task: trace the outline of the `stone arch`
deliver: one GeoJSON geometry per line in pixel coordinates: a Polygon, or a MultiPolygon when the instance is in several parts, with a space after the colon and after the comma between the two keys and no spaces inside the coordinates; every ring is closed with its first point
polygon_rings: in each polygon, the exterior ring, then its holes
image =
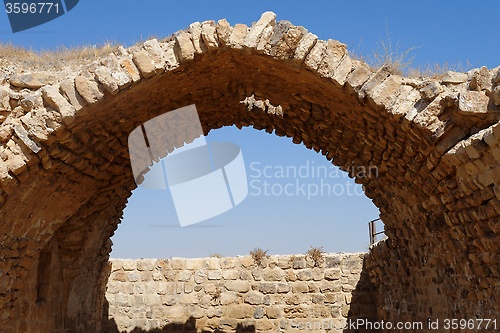
{"type": "Polygon", "coordinates": [[[365,193],[379,209],[390,239],[371,249],[366,267],[376,287],[380,320],[424,320],[428,317],[467,318],[472,314],[479,318],[498,317],[500,300],[498,266],[500,198],[500,155],[499,70],[477,69],[467,73],[447,73],[443,78],[407,78],[391,73],[387,67],[375,69],[349,56],[345,45],[334,40],[320,41],[315,35],[286,21],[276,22],[274,13],[265,13],[251,28],[241,24],[230,26],[225,20],[196,23],[164,40],[153,39],[106,56],[80,68],[64,70],[59,78],[29,72],[9,77],[0,91],[5,116],[0,127],[0,236],[2,259],[0,263],[0,324],[6,332],[79,332],[100,330],[111,240],[134,184],[128,159],[127,136],[136,126],[168,110],[196,103],[205,133],[225,125],[250,126],[290,138],[322,154],[342,169],[349,170],[353,166],[378,167],[378,177],[359,177],[355,180],[364,185],[365,193]],[[60,297],[46,297],[53,291],[60,297]]]}

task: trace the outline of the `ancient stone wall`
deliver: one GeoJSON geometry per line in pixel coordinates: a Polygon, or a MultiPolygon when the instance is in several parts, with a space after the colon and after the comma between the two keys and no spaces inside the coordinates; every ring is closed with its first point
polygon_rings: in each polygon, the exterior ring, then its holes
{"type": "Polygon", "coordinates": [[[110,261],[111,273],[107,286],[108,315],[105,319],[106,333],[148,331],[227,332],[244,330],[251,332],[323,332],[328,327],[337,327],[329,332],[341,332],[348,320],[354,321],[358,318],[374,319],[376,312],[375,301],[372,297],[370,284],[362,273],[364,253],[349,254],[329,254],[317,268],[312,260],[304,256],[270,256],[257,265],[252,257],[189,259],[174,258],[170,259],[146,259],[132,260],[114,259],[110,261]]]}
{"type": "MultiPolygon", "coordinates": [[[[319,153],[341,169],[352,170],[352,166],[378,169],[376,175],[361,177],[351,174],[379,209],[389,239],[374,250],[365,267],[377,289],[377,306],[380,319],[421,319],[437,315],[443,318],[500,317],[500,68],[477,68],[465,73],[449,72],[437,77],[404,77],[387,66],[375,69],[349,55],[346,45],[334,40],[323,41],[310,32],[287,21],[277,21],[274,13],[266,12],[251,27],[243,24],[230,25],[226,20],[197,22],[169,37],[147,41],[96,59],[92,62],[41,73],[28,64],[2,67],[0,89],[0,323],[3,332],[100,332],[111,237],[116,230],[131,191],[136,187],[131,170],[127,139],[135,128],[160,114],[195,103],[205,133],[223,126],[248,126],[287,138],[319,153]]],[[[167,155],[168,151],[152,156],[152,161],[167,155]]],[[[173,139],[181,145],[182,138],[173,139]]]]}

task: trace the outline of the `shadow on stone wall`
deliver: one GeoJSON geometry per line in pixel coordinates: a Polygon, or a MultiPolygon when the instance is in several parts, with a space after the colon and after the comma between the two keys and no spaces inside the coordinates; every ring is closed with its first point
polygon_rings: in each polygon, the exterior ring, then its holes
{"type": "MultiPolygon", "coordinates": [[[[171,333],[197,333],[201,332],[196,328],[196,318],[191,317],[184,323],[176,323],[168,324],[161,328],[152,329],[147,331],[142,329],[136,328],[129,333],[162,333],[166,332],[171,333]]],[[[212,330],[202,330],[201,333],[222,333],[233,332],[237,333],[239,332],[252,333],[256,332],[255,326],[251,325],[245,326],[240,322],[235,328],[230,328],[223,330],[218,329],[212,330]]],[[[102,333],[124,333],[119,331],[115,322],[114,319],[107,319],[104,323],[102,333]]],[[[107,312],[108,303],[106,300],[105,311],[107,312]]]]}
{"type": "Polygon", "coordinates": [[[347,333],[369,333],[377,331],[375,330],[367,328],[363,323],[370,322],[372,323],[378,321],[377,306],[377,286],[371,282],[367,267],[367,261],[370,260],[370,254],[365,255],[359,281],[352,292],[352,296],[347,318],[347,328],[342,332],[347,333]]]}

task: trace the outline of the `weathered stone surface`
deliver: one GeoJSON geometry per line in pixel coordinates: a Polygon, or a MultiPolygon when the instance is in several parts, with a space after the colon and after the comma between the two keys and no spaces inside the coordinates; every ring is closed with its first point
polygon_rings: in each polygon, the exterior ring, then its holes
{"type": "Polygon", "coordinates": [[[204,44],[206,45],[209,50],[212,49],[218,48],[219,44],[216,31],[216,25],[214,21],[212,20],[208,20],[210,21],[204,21],[201,26],[201,35],[203,39],[204,44]]]}
{"type": "Polygon", "coordinates": [[[467,115],[472,115],[484,113],[488,113],[488,108],[489,98],[482,92],[470,91],[466,91],[459,94],[459,110],[462,114],[467,115]]]}
{"type": "Polygon", "coordinates": [[[149,58],[148,53],[144,50],[142,49],[137,51],[133,53],[133,61],[139,70],[141,74],[144,78],[149,78],[155,75],[155,67],[152,60],[149,58]]]}
{"type": "Polygon", "coordinates": [[[441,80],[442,83],[447,84],[458,84],[466,82],[468,80],[468,76],[466,73],[462,73],[458,72],[448,71],[441,80]]]}
{"type": "Polygon", "coordinates": [[[275,26],[276,22],[276,14],[272,12],[264,12],[260,18],[250,29],[243,42],[243,46],[249,48],[256,48],[261,36],[266,28],[270,26],[275,26]]]}
{"type": "MultiPolygon", "coordinates": [[[[345,270],[346,280],[340,280],[340,268],[320,268],[308,269],[287,267],[282,269],[275,265],[265,268],[248,265],[237,270],[233,267],[221,268],[229,258],[185,259],[185,265],[173,265],[179,268],[168,268],[169,272],[157,264],[160,261],[143,259],[133,260],[113,259],[111,273],[107,286],[106,298],[109,303],[109,318],[117,325],[119,330],[127,330],[129,319],[134,321],[137,329],[154,329],[165,328],[158,324],[176,318],[181,324],[194,317],[199,330],[208,330],[214,317],[227,328],[235,329],[251,321],[252,325],[266,331],[274,331],[280,328],[281,323],[272,319],[297,317],[303,320],[314,320],[318,316],[335,320],[345,320],[349,309],[348,304],[354,304],[352,309],[357,309],[365,314],[374,313],[372,296],[359,286],[369,288],[365,281],[360,280],[361,270],[355,270],[362,266],[364,255],[356,254],[327,254],[325,259],[329,261],[336,260],[345,270]],[[269,283],[265,282],[250,288],[253,283],[252,278],[259,273],[273,280],[292,272],[298,275],[319,276],[319,278],[306,281],[269,283]],[[197,290],[193,282],[185,282],[201,269],[208,268],[208,261],[212,267],[219,267],[215,270],[208,270],[208,280],[204,280],[197,290]],[[236,280],[224,285],[210,280],[211,272],[219,277],[236,275],[236,280]],[[154,280],[155,274],[161,276],[168,275],[177,276],[177,282],[167,282],[163,279],[154,280]],[[348,308],[332,315],[325,304],[348,308]],[[363,292],[363,300],[359,303],[353,294],[353,285],[357,285],[358,292],[363,292]],[[145,315],[156,322],[152,326],[140,321],[145,315]],[[322,278],[326,275],[332,276],[333,271],[336,281],[330,282],[322,278]],[[322,283],[330,283],[336,285],[329,288],[319,288],[322,283]],[[120,315],[127,312],[126,320],[120,315]]],[[[292,256],[271,256],[268,260],[270,264],[282,261],[291,262],[292,256]]]]}
{"type": "Polygon", "coordinates": [[[85,101],[80,95],[77,91],[75,87],[74,81],[66,79],[67,80],[63,80],[60,84],[60,88],[61,92],[71,104],[75,109],[75,110],[80,111],[86,103],[85,101]]]}
{"type": "Polygon", "coordinates": [[[229,37],[229,45],[234,48],[239,49],[243,48],[245,39],[248,33],[249,29],[246,25],[242,24],[236,24],[233,28],[230,36],[229,37]]]}
{"type": "Polygon", "coordinates": [[[420,90],[421,93],[424,98],[430,100],[434,99],[439,94],[444,91],[444,89],[439,83],[435,81],[431,81],[422,88],[420,90]]]}
{"type": "Polygon", "coordinates": [[[61,115],[63,120],[66,124],[70,124],[74,121],[75,115],[76,110],[59,92],[57,88],[50,86],[44,86],[42,89],[42,96],[47,103],[58,111],[61,115]]]}
{"type": "Polygon", "coordinates": [[[11,109],[10,102],[9,104],[10,99],[9,92],[6,88],[2,87],[0,87],[0,110],[3,111],[10,111],[11,109]]]}
{"type": "Polygon", "coordinates": [[[99,66],[95,71],[96,78],[97,78],[99,82],[103,85],[106,90],[113,95],[115,95],[119,92],[118,84],[112,76],[111,72],[105,67],[103,66],[99,66]]]}
{"type": "Polygon", "coordinates": [[[200,22],[196,22],[189,25],[188,31],[193,44],[194,49],[196,53],[202,53],[207,51],[208,49],[206,45],[204,44],[202,34],[202,26],[200,22]]]}
{"type": "Polygon", "coordinates": [[[11,77],[9,81],[11,85],[16,86],[14,87],[33,89],[38,89],[46,85],[53,83],[53,77],[46,73],[24,73],[22,74],[16,74],[11,77]]]}
{"type": "Polygon", "coordinates": [[[496,106],[500,106],[500,86],[498,86],[494,88],[492,92],[493,102],[496,106]]]}
{"type": "Polygon", "coordinates": [[[294,59],[298,62],[300,63],[304,61],[306,57],[314,46],[318,39],[317,35],[310,33],[308,33],[303,36],[295,50],[294,59]]]}
{"type": "Polygon", "coordinates": [[[471,70],[468,74],[469,76],[469,89],[471,90],[480,91],[485,90],[491,87],[492,80],[492,76],[490,72],[487,68],[488,67],[483,66],[482,68],[476,69],[471,70]]]}
{"type": "Polygon", "coordinates": [[[93,80],[88,79],[81,75],[78,75],[74,81],[75,87],[80,96],[84,99],[86,103],[90,104],[94,104],[99,101],[104,97],[104,93],[101,90],[97,83],[93,80]]]}
{"type": "MultiPolygon", "coordinates": [[[[125,331],[133,331],[136,324],[149,331],[164,316],[183,324],[190,312],[195,320],[194,326],[214,332],[223,321],[236,330],[238,323],[254,323],[258,331],[286,327],[283,320],[334,316],[340,323],[365,313],[381,321],[417,321],[423,318],[487,318],[500,313],[498,294],[494,290],[500,277],[497,267],[500,208],[500,123],[500,68],[448,74],[442,80],[431,78],[397,78],[388,65],[376,70],[359,60],[351,59],[340,42],[318,40],[304,29],[285,21],[275,24],[272,14],[266,14],[260,25],[231,27],[227,22],[192,24],[181,48],[174,36],[124,48],[91,62],[54,73],[53,82],[37,89],[34,80],[5,76],[0,93],[0,222],[0,326],[3,332],[98,332],[104,307],[104,292],[108,275],[125,289],[110,288],[110,302],[137,307],[127,312],[109,311],[125,331]],[[353,176],[380,211],[389,240],[372,245],[361,266],[329,258],[324,262],[326,269],[341,269],[341,278],[319,272],[304,257],[264,259],[258,266],[250,256],[219,261],[205,260],[201,268],[191,271],[185,258],[156,261],[154,270],[138,270],[136,265],[110,267],[107,261],[113,235],[132,189],[136,188],[129,163],[128,136],[134,129],[171,107],[181,107],[185,103],[197,103],[203,128],[207,131],[227,125],[249,126],[292,139],[316,151],[353,176]],[[249,291],[264,294],[261,305],[244,304],[244,297],[249,291]],[[377,169],[374,174],[353,173],[352,169],[360,166],[377,169]],[[238,306],[234,314],[245,318],[227,318],[231,306],[238,306]],[[269,306],[276,306],[277,312],[266,317],[269,306]],[[293,283],[305,292],[294,294],[293,283]],[[375,299],[375,304],[364,304],[365,299],[375,299]]],[[[187,139],[160,132],[157,138],[178,147],[187,139]]],[[[15,73],[20,69],[8,67],[4,73],[15,73]]]]}
{"type": "Polygon", "coordinates": [[[225,19],[222,19],[217,22],[216,29],[216,31],[219,41],[222,46],[225,46],[229,44],[229,40],[232,33],[233,28],[230,25],[225,19]]]}
{"type": "Polygon", "coordinates": [[[177,56],[181,63],[186,61],[193,60],[194,58],[195,52],[196,54],[195,48],[188,32],[179,32],[181,33],[177,34],[175,38],[176,42],[176,50],[177,56]]]}

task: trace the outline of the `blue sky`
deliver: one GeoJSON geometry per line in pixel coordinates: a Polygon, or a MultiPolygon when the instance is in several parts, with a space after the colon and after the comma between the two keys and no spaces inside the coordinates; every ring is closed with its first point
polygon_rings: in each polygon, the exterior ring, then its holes
{"type": "MultiPolygon", "coordinates": [[[[184,1],[176,2],[155,0],[127,1],[110,0],[106,1],[80,0],[79,4],[70,12],[55,20],[24,32],[12,33],[5,13],[0,14],[0,41],[37,50],[100,44],[110,41],[130,45],[149,36],[166,36],[186,27],[194,21],[225,18],[232,24],[243,23],[248,25],[257,20],[262,12],[272,9],[280,20],[289,20],[294,24],[303,26],[323,39],[336,39],[348,45],[349,50],[360,56],[369,57],[383,40],[391,39],[393,45],[399,44],[400,50],[415,49],[410,53],[415,67],[445,63],[467,67],[487,66],[491,68],[499,65],[498,21],[499,1],[349,1],[184,1]]],[[[170,192],[138,189],[130,199],[123,221],[114,237],[113,257],[169,257],[173,256],[198,257],[217,253],[228,256],[246,254],[255,247],[260,247],[274,254],[303,253],[311,246],[323,246],[326,251],[335,252],[365,251],[368,244],[368,220],[378,217],[378,211],[367,198],[357,192],[352,182],[339,172],[323,179],[311,177],[301,180],[305,185],[326,183],[338,193],[331,195],[316,195],[309,198],[300,192],[293,196],[264,194],[264,180],[278,188],[290,183],[297,185],[295,179],[272,175],[268,177],[261,174],[264,170],[275,171],[282,167],[330,167],[329,163],[320,155],[301,146],[292,144],[290,139],[277,137],[251,128],[241,130],[231,127],[214,131],[206,138],[209,142],[222,141],[233,142],[240,145],[247,169],[248,181],[253,181],[249,195],[240,205],[224,214],[188,228],[179,228],[170,192]],[[345,194],[350,188],[353,195],[345,194]],[[341,188],[344,195],[338,195],[341,188]]]]}

